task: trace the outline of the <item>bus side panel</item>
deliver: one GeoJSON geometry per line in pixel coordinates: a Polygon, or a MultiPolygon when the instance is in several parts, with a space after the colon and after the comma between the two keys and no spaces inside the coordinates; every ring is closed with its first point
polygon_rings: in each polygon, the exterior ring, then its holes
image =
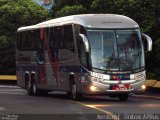
{"type": "Polygon", "coordinates": [[[38,83],[38,87],[41,89],[51,90],[55,90],[57,89],[58,81],[58,56],[57,51],[53,51],[50,46],[51,46],[50,43],[49,39],[51,35],[50,30],[50,28],[41,28],[39,31],[39,35],[40,35],[39,39],[41,44],[41,47],[39,51],[37,51],[37,59],[38,57],[37,64],[37,73],[38,83]]]}
{"type": "Polygon", "coordinates": [[[79,67],[78,60],[74,52],[73,52],[69,50],[65,49],[64,50],[60,50],[59,55],[60,59],[59,57],[60,60],[58,61],[60,61],[59,66],[59,88],[62,90],[69,91],[70,89],[70,85],[69,80],[70,82],[70,77],[71,75],[76,76],[77,74],[77,72],[78,74],[80,70],[79,67]]]}

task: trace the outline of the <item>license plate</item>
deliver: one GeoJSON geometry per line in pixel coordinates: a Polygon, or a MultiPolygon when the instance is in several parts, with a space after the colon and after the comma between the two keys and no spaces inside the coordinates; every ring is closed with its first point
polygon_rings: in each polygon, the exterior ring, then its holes
{"type": "Polygon", "coordinates": [[[120,84],[118,85],[112,86],[112,90],[118,90],[116,91],[121,90],[126,90],[130,89],[130,84],[120,84]]]}

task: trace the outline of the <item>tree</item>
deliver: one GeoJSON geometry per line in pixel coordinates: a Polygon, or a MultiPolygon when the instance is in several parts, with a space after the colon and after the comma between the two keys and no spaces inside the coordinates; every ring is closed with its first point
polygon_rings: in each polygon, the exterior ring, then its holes
{"type": "Polygon", "coordinates": [[[72,6],[66,6],[59,11],[57,12],[55,16],[57,17],[64,16],[72,15],[76,14],[80,14],[85,13],[86,9],[82,7],[84,6],[80,5],[78,6],[76,5],[72,6]]]}
{"type": "Polygon", "coordinates": [[[0,25],[1,29],[0,33],[4,35],[11,36],[9,35],[15,36],[15,32],[19,26],[25,26],[35,24],[44,20],[47,18],[48,14],[46,10],[35,3],[31,0],[4,0],[6,1],[1,0],[0,3],[0,16],[1,14],[0,22],[1,20],[0,25]],[[14,32],[12,35],[11,32],[14,32]]]}
{"type": "Polygon", "coordinates": [[[48,12],[42,7],[41,7],[37,4],[31,0],[0,0],[0,42],[0,69],[1,73],[0,74],[15,74],[15,46],[16,32],[19,27],[24,26],[35,24],[36,24],[39,22],[46,20],[48,17],[48,12]]]}
{"type": "Polygon", "coordinates": [[[89,9],[87,8],[89,8],[92,1],[93,0],[55,0],[55,4],[53,5],[52,10],[51,12],[52,16],[57,17],[69,15],[78,14],[82,14],[89,13],[89,9]]]}

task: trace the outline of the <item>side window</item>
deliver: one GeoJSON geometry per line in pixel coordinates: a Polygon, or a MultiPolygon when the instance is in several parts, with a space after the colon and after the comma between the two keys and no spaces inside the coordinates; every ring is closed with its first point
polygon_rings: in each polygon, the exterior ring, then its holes
{"type": "Polygon", "coordinates": [[[26,51],[28,51],[35,50],[36,46],[35,37],[36,39],[35,34],[36,32],[34,30],[26,32],[26,41],[25,39],[26,51]]]}
{"type": "Polygon", "coordinates": [[[87,55],[85,51],[84,50],[84,46],[82,42],[80,42],[80,46],[79,55],[81,63],[85,66],[87,66],[87,55]]]}
{"type": "Polygon", "coordinates": [[[27,45],[30,45],[28,46],[29,50],[36,50],[36,31],[34,30],[35,31],[30,31],[29,36],[28,42],[29,42],[31,43],[27,45]]]}
{"type": "Polygon", "coordinates": [[[17,33],[17,37],[16,46],[19,51],[20,50],[22,49],[22,33],[20,32],[17,33]]]}
{"type": "Polygon", "coordinates": [[[39,30],[35,30],[35,41],[34,39],[35,43],[35,48],[33,49],[38,50],[39,50],[40,42],[40,37],[39,39],[40,34],[39,36],[39,30]]]}
{"type": "Polygon", "coordinates": [[[26,50],[27,43],[26,39],[27,41],[27,32],[25,31],[23,32],[22,33],[22,47],[21,45],[22,50],[26,51],[24,50],[26,50]]]}
{"type": "Polygon", "coordinates": [[[57,48],[62,48],[63,47],[62,36],[62,27],[55,27],[53,32],[54,42],[55,42],[54,45],[55,43],[54,47],[57,48]]]}
{"type": "Polygon", "coordinates": [[[33,31],[28,31],[18,32],[17,35],[17,41],[16,45],[18,50],[27,51],[37,50],[39,47],[40,41],[39,34],[38,30],[31,30],[33,31]]]}
{"type": "Polygon", "coordinates": [[[72,25],[66,25],[68,26],[63,26],[63,44],[64,48],[70,49],[73,50],[74,48],[74,43],[73,34],[72,25]]]}
{"type": "Polygon", "coordinates": [[[51,49],[55,49],[55,39],[54,32],[54,28],[50,28],[50,32],[49,43],[51,49]]]}
{"type": "Polygon", "coordinates": [[[80,38],[79,34],[83,34],[86,35],[86,33],[84,27],[83,27],[79,25],[75,25],[75,29],[76,37],[77,49],[80,49],[80,38]]]}
{"type": "Polygon", "coordinates": [[[28,31],[26,32],[25,33],[25,43],[24,41],[25,44],[24,45],[26,49],[24,50],[29,51],[31,47],[31,40],[32,38],[29,31],[28,31]]]}
{"type": "Polygon", "coordinates": [[[28,31],[24,31],[23,33],[22,31],[22,50],[26,51],[30,50],[30,43],[29,38],[30,40],[29,33],[28,31]]]}
{"type": "Polygon", "coordinates": [[[85,66],[87,66],[87,55],[84,50],[84,46],[82,40],[81,41],[82,38],[78,35],[81,34],[86,34],[84,28],[83,27],[79,25],[75,25],[75,26],[76,40],[78,52],[78,55],[81,63],[85,66]]]}

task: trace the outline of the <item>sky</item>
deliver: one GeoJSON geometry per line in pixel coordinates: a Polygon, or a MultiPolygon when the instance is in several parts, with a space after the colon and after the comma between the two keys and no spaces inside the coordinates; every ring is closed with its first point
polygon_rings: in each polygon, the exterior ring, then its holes
{"type": "Polygon", "coordinates": [[[39,4],[39,5],[44,7],[45,9],[50,10],[52,8],[53,4],[46,4],[42,1],[44,0],[32,0],[34,1],[39,4]]]}

